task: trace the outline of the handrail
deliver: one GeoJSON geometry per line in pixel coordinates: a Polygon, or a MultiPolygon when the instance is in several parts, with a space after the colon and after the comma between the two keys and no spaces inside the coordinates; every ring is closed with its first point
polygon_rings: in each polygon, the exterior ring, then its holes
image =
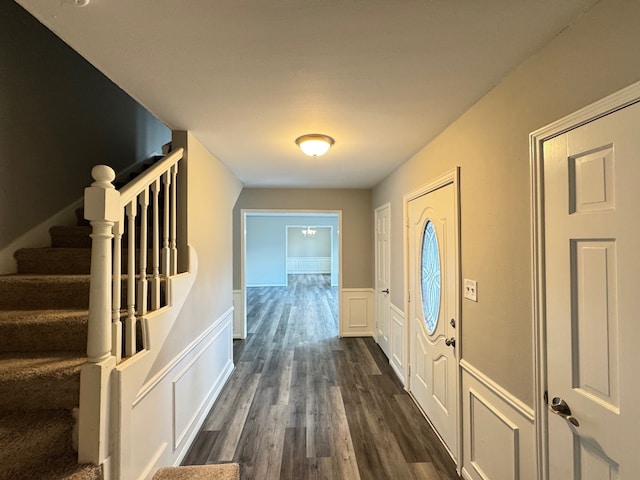
{"type": "Polygon", "coordinates": [[[143,188],[149,185],[154,181],[162,176],[170,167],[174,165],[183,158],[184,152],[184,148],[180,148],[174,151],[173,151],[160,161],[149,168],[141,175],[137,177],[120,189],[120,201],[122,205],[130,202],[132,198],[142,191],[143,188]]]}

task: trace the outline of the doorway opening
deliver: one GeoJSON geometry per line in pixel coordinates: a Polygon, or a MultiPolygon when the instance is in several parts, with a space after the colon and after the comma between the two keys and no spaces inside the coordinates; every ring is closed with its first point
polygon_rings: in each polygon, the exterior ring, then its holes
{"type": "Polygon", "coordinates": [[[341,250],[341,211],[297,210],[278,210],[242,209],[241,215],[241,301],[243,306],[241,331],[239,337],[246,338],[248,331],[247,317],[251,315],[252,295],[282,295],[288,289],[316,288],[328,290],[319,305],[309,305],[308,310],[323,309],[324,313],[335,319],[336,328],[335,335],[340,331],[340,295],[342,279],[341,250]]]}

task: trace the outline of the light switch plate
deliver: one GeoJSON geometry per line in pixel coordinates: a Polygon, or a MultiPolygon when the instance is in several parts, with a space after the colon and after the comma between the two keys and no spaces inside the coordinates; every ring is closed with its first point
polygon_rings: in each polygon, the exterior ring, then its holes
{"type": "Polygon", "coordinates": [[[477,282],[474,280],[464,279],[464,297],[470,300],[477,302],[477,282]]]}

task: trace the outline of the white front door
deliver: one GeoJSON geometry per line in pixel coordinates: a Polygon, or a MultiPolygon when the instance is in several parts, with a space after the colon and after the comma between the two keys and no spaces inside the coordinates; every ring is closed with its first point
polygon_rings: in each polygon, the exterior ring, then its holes
{"type": "Polygon", "coordinates": [[[375,278],[376,300],[376,336],[377,342],[389,359],[390,357],[390,293],[389,291],[390,281],[390,208],[389,203],[375,210],[375,278]]]}
{"type": "Polygon", "coordinates": [[[545,246],[546,318],[548,401],[548,459],[550,480],[605,480],[638,478],[640,474],[640,454],[637,437],[640,426],[640,290],[640,227],[640,104],[635,104],[577,128],[545,142],[543,151],[545,246]]]}
{"type": "Polygon", "coordinates": [[[458,352],[456,331],[457,313],[457,221],[454,183],[450,183],[408,202],[409,246],[409,279],[410,377],[409,390],[432,424],[455,459],[457,455],[458,436],[457,429],[458,388],[457,384],[458,352]]]}

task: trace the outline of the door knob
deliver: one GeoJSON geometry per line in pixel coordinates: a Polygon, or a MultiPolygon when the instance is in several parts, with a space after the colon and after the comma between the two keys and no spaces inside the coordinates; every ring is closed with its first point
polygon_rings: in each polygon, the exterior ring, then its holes
{"type": "Polygon", "coordinates": [[[456,342],[454,337],[452,337],[445,340],[445,344],[448,346],[452,346],[455,347],[456,342]]]}
{"type": "Polygon", "coordinates": [[[572,424],[577,427],[579,426],[579,422],[575,417],[571,415],[571,411],[567,403],[563,399],[559,397],[552,398],[552,403],[548,406],[549,410],[555,414],[560,416],[565,419],[572,424]]]}
{"type": "Polygon", "coordinates": [[[381,293],[389,294],[389,289],[387,288],[388,289],[381,290],[381,293]]]}

